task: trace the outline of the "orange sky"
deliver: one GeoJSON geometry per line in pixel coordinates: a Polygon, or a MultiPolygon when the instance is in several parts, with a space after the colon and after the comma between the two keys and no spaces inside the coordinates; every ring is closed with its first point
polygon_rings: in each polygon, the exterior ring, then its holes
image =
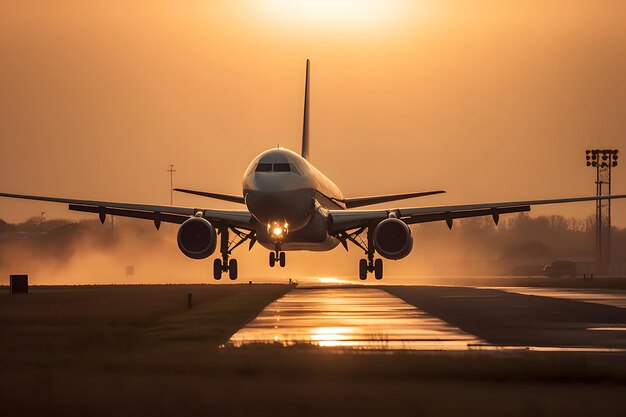
{"type": "MultiPolygon", "coordinates": [[[[595,192],[593,172],[584,166],[584,150],[589,147],[619,147],[626,154],[626,7],[622,1],[399,1],[349,0],[300,2],[283,0],[253,1],[75,1],[5,2],[0,8],[0,191],[150,203],[169,203],[168,163],[176,164],[175,185],[211,191],[239,194],[243,171],[254,155],[277,144],[299,150],[305,58],[312,58],[311,129],[313,163],[338,184],[347,196],[441,189],[449,193],[403,204],[439,204],[591,195],[595,192]]],[[[47,217],[77,217],[61,205],[0,200],[0,218],[15,222],[47,211],[47,217]]],[[[594,203],[534,208],[533,214],[560,214],[583,217],[594,213],[594,203]]],[[[233,204],[180,195],[174,201],[180,205],[235,208],[233,204]]],[[[626,193],[626,166],[614,171],[614,193],[626,193]]],[[[613,223],[626,228],[626,202],[614,203],[613,223]]]]}

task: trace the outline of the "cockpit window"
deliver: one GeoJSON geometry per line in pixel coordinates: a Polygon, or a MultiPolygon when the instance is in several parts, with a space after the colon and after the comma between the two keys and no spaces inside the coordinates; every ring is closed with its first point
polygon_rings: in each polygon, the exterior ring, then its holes
{"type": "Polygon", "coordinates": [[[291,163],[290,164],[291,172],[293,172],[299,175],[303,175],[302,174],[295,164],[291,163]]]}
{"type": "Polygon", "coordinates": [[[258,163],[255,172],[292,172],[297,174],[302,175],[300,171],[295,164],[291,163],[258,163]]]}
{"type": "Polygon", "coordinates": [[[255,171],[258,172],[271,172],[272,170],[272,164],[270,163],[259,163],[257,166],[255,171]]]}
{"type": "Polygon", "coordinates": [[[273,169],[274,172],[289,172],[291,171],[289,163],[275,163],[273,169]]]}

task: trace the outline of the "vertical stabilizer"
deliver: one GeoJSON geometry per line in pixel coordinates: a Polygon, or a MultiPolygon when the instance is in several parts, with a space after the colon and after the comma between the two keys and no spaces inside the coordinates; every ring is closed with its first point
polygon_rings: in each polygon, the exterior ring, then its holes
{"type": "Polygon", "coordinates": [[[303,158],[308,159],[309,157],[309,83],[310,61],[307,57],[306,64],[305,84],[304,105],[303,127],[302,136],[302,147],[301,154],[303,158]]]}

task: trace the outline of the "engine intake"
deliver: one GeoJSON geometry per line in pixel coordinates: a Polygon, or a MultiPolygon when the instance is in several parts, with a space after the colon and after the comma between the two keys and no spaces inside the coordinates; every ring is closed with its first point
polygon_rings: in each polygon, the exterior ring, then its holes
{"type": "Polygon", "coordinates": [[[401,259],[405,257],[411,252],[413,245],[413,240],[411,231],[407,224],[399,219],[393,218],[389,218],[380,222],[374,230],[373,236],[374,246],[377,252],[385,258],[395,260],[401,259]]]}
{"type": "Polygon", "coordinates": [[[178,245],[182,253],[188,257],[195,259],[203,259],[208,257],[213,254],[216,248],[217,238],[215,229],[211,223],[203,218],[195,217],[187,220],[180,226],[177,236],[178,245]]]}

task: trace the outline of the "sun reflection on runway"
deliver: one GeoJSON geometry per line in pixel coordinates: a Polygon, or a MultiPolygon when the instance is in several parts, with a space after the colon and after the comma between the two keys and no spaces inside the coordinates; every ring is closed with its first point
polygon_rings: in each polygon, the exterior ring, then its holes
{"type": "Polygon", "coordinates": [[[438,350],[466,349],[473,344],[484,344],[484,342],[442,321],[423,312],[380,289],[366,288],[330,288],[316,289],[296,289],[267,307],[256,319],[240,330],[229,341],[236,345],[251,343],[279,343],[285,345],[302,343],[325,347],[340,347],[366,349],[415,349],[438,350]]]}
{"type": "Polygon", "coordinates": [[[320,284],[349,284],[353,283],[353,281],[331,277],[320,277],[316,279],[318,280],[320,284]]]}

